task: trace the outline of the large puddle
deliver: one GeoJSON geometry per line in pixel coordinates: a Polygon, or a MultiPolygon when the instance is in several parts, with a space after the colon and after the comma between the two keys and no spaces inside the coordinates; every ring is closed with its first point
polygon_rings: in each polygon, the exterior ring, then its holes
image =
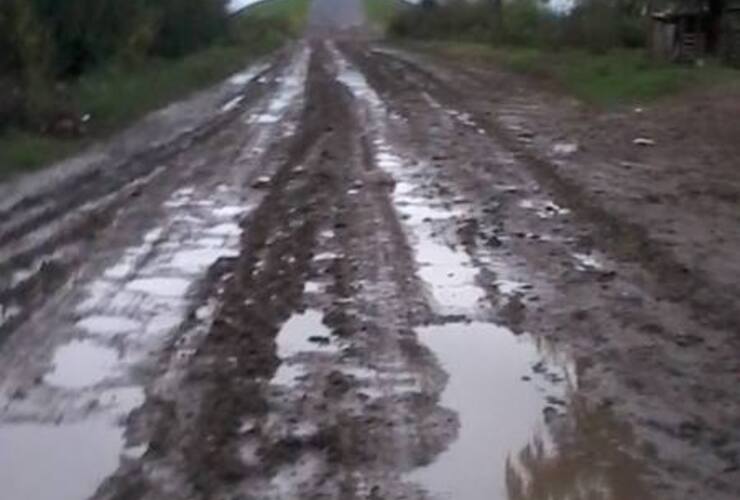
{"type": "Polygon", "coordinates": [[[441,405],[455,410],[461,419],[457,440],[431,464],[410,474],[408,479],[419,484],[436,498],[445,499],[483,500],[507,498],[507,465],[516,464],[517,455],[533,436],[539,437],[544,453],[550,453],[552,445],[543,415],[549,412],[559,412],[563,409],[552,405],[547,401],[564,401],[572,383],[572,368],[567,363],[561,366],[549,366],[548,378],[560,381],[556,384],[551,383],[544,373],[534,373],[533,368],[541,356],[532,340],[524,336],[515,336],[507,329],[488,323],[467,323],[430,326],[417,329],[419,340],[430,348],[450,377],[441,397],[441,405]]]}
{"type": "MultiPolygon", "coordinates": [[[[118,427],[118,419],[125,417],[120,411],[68,423],[64,422],[57,425],[45,423],[24,423],[0,426],[0,482],[2,489],[1,497],[10,500],[83,500],[89,497],[110,473],[116,469],[120,460],[120,455],[125,446],[123,429],[118,427]]],[[[124,406],[137,406],[143,403],[143,393],[129,395],[133,399],[124,406]]]]}

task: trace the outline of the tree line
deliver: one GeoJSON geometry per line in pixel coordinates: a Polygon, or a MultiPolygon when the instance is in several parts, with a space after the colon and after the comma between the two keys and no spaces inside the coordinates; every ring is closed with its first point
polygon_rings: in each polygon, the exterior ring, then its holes
{"type": "Polygon", "coordinates": [[[474,2],[463,0],[423,0],[418,8],[406,9],[390,26],[391,34],[421,38],[451,38],[473,41],[486,41],[505,44],[546,47],[573,46],[601,52],[620,47],[636,48],[645,46],[647,42],[647,18],[645,14],[648,3],[644,0],[575,0],[568,9],[561,8],[564,4],[558,0],[486,0],[474,2]]]}
{"type": "Polygon", "coordinates": [[[0,0],[0,126],[32,120],[43,114],[42,109],[55,99],[53,95],[63,84],[99,67],[111,64],[139,64],[152,57],[169,58],[182,57],[227,35],[228,17],[225,0],[0,0]]]}

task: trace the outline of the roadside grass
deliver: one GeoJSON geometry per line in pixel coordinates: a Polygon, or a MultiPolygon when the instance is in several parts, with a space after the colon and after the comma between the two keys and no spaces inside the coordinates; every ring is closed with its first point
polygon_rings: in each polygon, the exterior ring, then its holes
{"type": "Polygon", "coordinates": [[[192,92],[217,82],[244,67],[248,62],[274,50],[299,31],[309,0],[266,0],[255,7],[257,14],[248,8],[236,17],[234,34],[229,40],[176,60],[149,59],[133,68],[113,65],[84,76],[69,86],[69,98],[84,114],[90,114],[89,134],[80,139],[64,139],[23,130],[10,130],[0,133],[0,181],[15,175],[43,167],[80,151],[95,141],[106,138],[151,111],[183,98],[192,92]],[[262,15],[269,12],[269,18],[262,15]]]}
{"type": "Polygon", "coordinates": [[[73,153],[83,146],[83,140],[64,140],[17,130],[11,130],[0,135],[0,181],[13,175],[32,170],[73,153]]]}
{"type": "Polygon", "coordinates": [[[646,103],[690,89],[730,83],[740,83],[740,71],[709,61],[702,67],[675,64],[650,60],[644,50],[617,49],[604,54],[596,54],[583,50],[571,49],[547,50],[536,48],[508,47],[496,47],[484,44],[453,42],[432,42],[423,45],[434,51],[458,58],[469,58],[497,63],[517,72],[548,80],[584,101],[600,106],[611,107],[626,104],[646,103]]]}
{"type": "Polygon", "coordinates": [[[385,32],[391,22],[395,19],[402,7],[402,0],[364,0],[364,5],[366,16],[371,25],[375,26],[385,32]]]}

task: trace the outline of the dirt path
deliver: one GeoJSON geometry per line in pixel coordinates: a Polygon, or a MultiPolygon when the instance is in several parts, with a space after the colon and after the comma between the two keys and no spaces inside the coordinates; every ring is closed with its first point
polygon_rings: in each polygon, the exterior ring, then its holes
{"type": "MultiPolygon", "coordinates": [[[[725,310],[705,310],[690,292],[666,299],[682,260],[655,243],[653,234],[590,194],[505,127],[482,96],[480,75],[454,74],[455,65],[346,39],[358,13],[353,5],[340,12],[337,23],[314,23],[316,34],[213,90],[159,114],[94,154],[4,189],[0,220],[0,492],[2,500],[167,499],[612,499],[734,499],[740,495],[740,404],[733,302],[709,273],[688,272],[725,310]],[[636,245],[638,258],[625,258],[624,242],[636,245]],[[342,42],[325,36],[338,25],[342,42]]],[[[328,20],[332,1],[315,4],[313,19],[328,20]]]]}

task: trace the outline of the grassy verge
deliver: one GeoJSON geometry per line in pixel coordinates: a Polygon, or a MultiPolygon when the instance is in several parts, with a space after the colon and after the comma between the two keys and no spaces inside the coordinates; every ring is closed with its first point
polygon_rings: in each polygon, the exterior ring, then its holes
{"type": "Polygon", "coordinates": [[[521,73],[549,80],[575,96],[589,103],[604,106],[645,103],[689,89],[733,82],[740,82],[740,72],[711,62],[702,67],[689,66],[653,61],[649,59],[644,50],[632,50],[622,49],[599,55],[580,50],[570,49],[551,51],[533,48],[497,47],[481,44],[450,42],[433,42],[425,45],[430,49],[457,58],[465,58],[496,63],[521,73]]]}
{"type": "Polygon", "coordinates": [[[178,60],[150,60],[133,69],[112,66],[83,77],[70,86],[69,93],[80,109],[91,115],[90,134],[81,139],[61,139],[25,131],[11,130],[0,135],[0,180],[47,165],[79,151],[94,141],[109,136],[149,112],[186,96],[193,91],[210,85],[243,68],[248,61],[268,53],[283,44],[287,38],[299,31],[307,10],[308,0],[265,0],[258,8],[245,10],[235,21],[237,25],[234,40],[205,49],[178,60]]]}
{"type": "Polygon", "coordinates": [[[402,7],[401,0],[365,0],[364,3],[365,12],[368,20],[372,25],[384,31],[396,17],[401,7],[402,7]]]}

